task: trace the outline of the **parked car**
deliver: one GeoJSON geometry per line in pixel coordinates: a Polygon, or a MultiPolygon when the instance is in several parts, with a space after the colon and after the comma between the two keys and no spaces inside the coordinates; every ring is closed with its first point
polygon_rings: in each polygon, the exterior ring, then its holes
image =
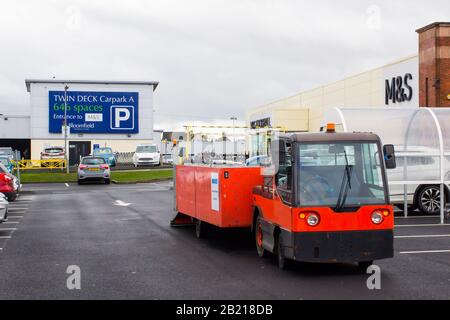
{"type": "Polygon", "coordinates": [[[0,173],[4,173],[9,175],[13,180],[14,182],[14,186],[17,192],[20,192],[21,186],[19,179],[9,171],[9,170],[4,164],[0,162],[0,173]]]}
{"type": "Polygon", "coordinates": [[[162,163],[164,164],[173,165],[173,158],[172,154],[165,154],[163,155],[162,156],[162,163]]]}
{"type": "Polygon", "coordinates": [[[136,167],[144,165],[151,165],[156,166],[160,165],[161,161],[161,157],[160,152],[156,144],[143,144],[142,145],[138,145],[135,152],[133,156],[133,165],[136,167]]]}
{"type": "Polygon", "coordinates": [[[100,157],[104,159],[106,163],[110,165],[111,167],[116,166],[117,158],[116,160],[116,155],[112,150],[111,148],[107,147],[101,147],[103,148],[98,148],[94,149],[93,156],[96,157],[100,157]]]}
{"type": "Polygon", "coordinates": [[[15,155],[14,150],[10,147],[0,147],[0,156],[8,157],[11,161],[14,160],[15,155]]]}
{"type": "MultiPolygon", "coordinates": [[[[14,178],[10,173],[0,172],[0,193],[3,193],[7,198],[9,202],[15,201],[17,197],[18,193],[18,186],[14,178]]],[[[4,167],[1,163],[0,166],[4,167]]]]}
{"type": "Polygon", "coordinates": [[[270,157],[266,155],[256,155],[258,156],[254,156],[247,159],[245,163],[246,166],[259,166],[266,165],[270,164],[270,157]]]}
{"type": "Polygon", "coordinates": [[[78,168],[78,185],[85,181],[102,181],[106,184],[110,184],[110,166],[106,162],[104,158],[92,156],[82,157],[80,164],[78,168]]]}
{"type": "Polygon", "coordinates": [[[14,165],[10,157],[5,155],[0,155],[0,163],[2,163],[7,169],[9,173],[12,173],[14,169],[14,165]]]}
{"type": "Polygon", "coordinates": [[[53,147],[48,147],[43,150],[40,157],[43,162],[41,165],[46,166],[45,160],[65,160],[65,154],[64,147],[56,146],[51,146],[53,147]]]}
{"type": "Polygon", "coordinates": [[[7,197],[2,193],[0,193],[0,223],[7,221],[7,217],[8,211],[9,202],[7,201],[7,197]]]}

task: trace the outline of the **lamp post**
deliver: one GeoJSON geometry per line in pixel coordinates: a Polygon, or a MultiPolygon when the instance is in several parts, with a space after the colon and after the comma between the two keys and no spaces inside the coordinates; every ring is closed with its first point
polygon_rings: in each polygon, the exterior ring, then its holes
{"type": "Polygon", "coordinates": [[[67,175],[69,172],[69,167],[67,141],[67,96],[67,91],[69,88],[66,83],[64,90],[64,143],[65,155],[66,171],[67,175]]]}
{"type": "Polygon", "coordinates": [[[233,122],[233,151],[234,155],[233,156],[233,160],[236,161],[237,154],[235,153],[237,153],[236,149],[236,145],[235,128],[235,122],[237,119],[237,117],[230,117],[230,120],[234,121],[233,122]]]}

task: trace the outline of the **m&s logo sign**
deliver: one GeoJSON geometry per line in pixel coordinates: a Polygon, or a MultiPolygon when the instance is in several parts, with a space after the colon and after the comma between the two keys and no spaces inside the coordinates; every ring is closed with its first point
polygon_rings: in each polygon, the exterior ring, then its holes
{"type": "Polygon", "coordinates": [[[404,77],[400,76],[394,77],[390,79],[385,80],[385,104],[389,106],[390,102],[394,103],[401,103],[407,101],[411,101],[413,94],[413,90],[409,82],[413,80],[412,74],[408,73],[403,76],[404,77]]]}

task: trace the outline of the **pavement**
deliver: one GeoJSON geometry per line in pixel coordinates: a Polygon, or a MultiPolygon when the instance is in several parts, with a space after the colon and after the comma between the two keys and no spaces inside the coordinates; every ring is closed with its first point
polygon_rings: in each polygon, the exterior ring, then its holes
{"type": "Polygon", "coordinates": [[[256,254],[253,238],[246,230],[215,230],[205,239],[197,239],[193,227],[172,228],[168,225],[173,215],[173,198],[170,181],[132,185],[112,185],[40,184],[26,185],[18,201],[12,204],[8,223],[0,224],[0,299],[450,299],[450,224],[438,225],[439,217],[424,217],[417,214],[411,218],[396,217],[395,240],[395,258],[375,262],[381,269],[381,290],[368,290],[366,283],[369,275],[359,273],[353,264],[319,264],[297,263],[292,269],[285,271],[278,269],[275,258],[259,258],[256,254]],[[81,289],[68,289],[67,282],[71,279],[70,266],[79,268],[81,289]]]}

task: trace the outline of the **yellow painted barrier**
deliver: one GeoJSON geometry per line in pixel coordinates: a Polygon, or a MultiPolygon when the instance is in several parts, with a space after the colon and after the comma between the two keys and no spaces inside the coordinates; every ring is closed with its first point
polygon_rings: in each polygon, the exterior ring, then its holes
{"type": "Polygon", "coordinates": [[[16,167],[18,163],[20,170],[44,169],[57,169],[66,168],[66,161],[63,159],[49,159],[45,160],[20,160],[16,162],[16,161],[13,162],[15,167],[16,167]]]}

